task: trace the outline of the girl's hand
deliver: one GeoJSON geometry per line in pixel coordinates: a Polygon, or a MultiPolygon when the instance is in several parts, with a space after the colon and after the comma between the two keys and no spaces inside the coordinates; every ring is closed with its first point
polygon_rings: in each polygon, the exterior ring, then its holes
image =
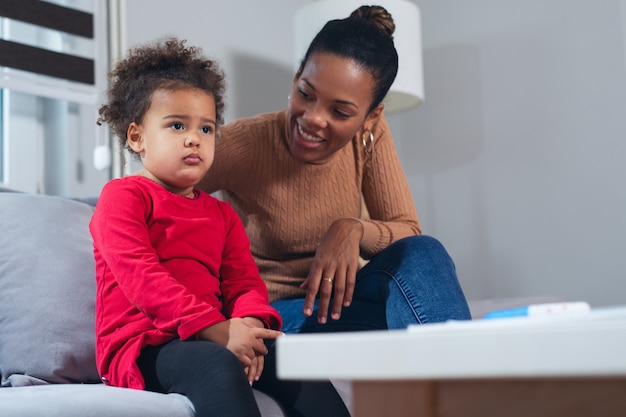
{"type": "Polygon", "coordinates": [[[269,329],[265,329],[258,319],[250,318],[232,318],[203,329],[199,334],[200,339],[211,341],[220,344],[233,352],[242,364],[252,382],[252,380],[257,378],[262,370],[263,366],[262,362],[260,371],[258,357],[262,357],[267,354],[268,350],[264,343],[264,339],[275,339],[283,334],[282,332],[269,329]],[[259,322],[261,327],[258,327],[259,322]]]}
{"type": "Polygon", "coordinates": [[[258,355],[251,361],[251,365],[248,367],[244,367],[244,370],[248,378],[248,383],[252,386],[254,382],[259,380],[262,372],[264,368],[264,355],[258,355]]]}
{"type": "MultiPolygon", "coordinates": [[[[264,355],[258,355],[252,359],[251,364],[249,367],[244,368],[251,386],[254,382],[259,380],[264,368],[264,355]]],[[[245,317],[243,319],[245,323],[253,327],[261,328],[265,328],[265,327],[262,321],[256,318],[252,317],[245,317]]]]}
{"type": "Polygon", "coordinates": [[[341,219],[334,222],[323,237],[317,250],[309,275],[301,287],[307,289],[304,306],[304,313],[307,317],[312,315],[316,296],[319,292],[318,322],[322,324],[326,323],[331,296],[334,291],[334,297],[331,314],[332,320],[338,320],[341,315],[342,307],[347,307],[351,304],[359,264],[360,242],[364,233],[362,223],[356,219],[341,219]]]}

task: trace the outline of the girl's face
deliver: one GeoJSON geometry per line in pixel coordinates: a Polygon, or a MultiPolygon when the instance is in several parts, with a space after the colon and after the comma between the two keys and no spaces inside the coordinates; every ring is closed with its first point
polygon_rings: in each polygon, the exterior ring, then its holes
{"type": "Polygon", "coordinates": [[[360,131],[370,129],[382,111],[382,105],[367,113],[373,98],[374,80],[370,73],[356,64],[353,60],[328,53],[316,53],[311,55],[300,73],[295,76],[292,86],[288,108],[290,135],[288,143],[291,154],[300,161],[311,163],[324,163],[337,151],[346,145],[360,131]]]}
{"type": "Polygon", "coordinates": [[[189,88],[176,90],[157,90],[153,93],[150,105],[140,123],[132,122],[127,131],[127,139],[131,148],[140,155],[143,167],[139,174],[156,181],[170,191],[181,195],[193,197],[193,188],[209,169],[213,161],[214,155],[216,128],[216,113],[214,97],[202,90],[189,88]]]}

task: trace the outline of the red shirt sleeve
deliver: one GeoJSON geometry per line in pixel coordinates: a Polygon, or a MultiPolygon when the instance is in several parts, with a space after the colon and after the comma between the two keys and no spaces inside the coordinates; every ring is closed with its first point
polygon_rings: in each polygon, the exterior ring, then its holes
{"type": "Polygon", "coordinates": [[[226,218],[230,219],[226,232],[226,240],[220,272],[222,282],[221,287],[223,293],[225,314],[230,317],[256,317],[263,321],[268,328],[280,330],[283,322],[276,310],[269,305],[269,299],[266,287],[260,276],[256,265],[250,251],[250,243],[240,218],[228,203],[219,202],[226,218]]]}

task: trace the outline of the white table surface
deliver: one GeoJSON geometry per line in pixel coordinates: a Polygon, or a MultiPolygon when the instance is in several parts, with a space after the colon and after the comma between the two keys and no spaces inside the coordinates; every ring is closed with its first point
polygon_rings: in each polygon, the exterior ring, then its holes
{"type": "Polygon", "coordinates": [[[277,342],[278,376],[285,379],[327,379],[376,380],[545,377],[596,376],[626,376],[626,307],[598,308],[586,314],[544,318],[519,318],[451,322],[410,327],[406,330],[290,335],[280,337],[277,342]]]}

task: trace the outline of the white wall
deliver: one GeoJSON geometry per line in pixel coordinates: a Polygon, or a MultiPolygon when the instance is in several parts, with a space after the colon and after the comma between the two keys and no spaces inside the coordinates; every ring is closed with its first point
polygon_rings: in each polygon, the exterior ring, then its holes
{"type": "Polygon", "coordinates": [[[125,49],[165,36],[172,35],[188,40],[188,44],[201,47],[207,55],[220,61],[227,74],[228,91],[226,120],[281,109],[286,105],[293,74],[292,51],[294,47],[292,37],[292,17],[299,6],[305,4],[305,0],[273,0],[269,1],[245,0],[214,1],[192,0],[177,0],[173,11],[171,0],[125,0],[122,5],[125,12],[125,49]]]}
{"type": "Polygon", "coordinates": [[[426,103],[397,122],[395,131],[425,230],[441,238],[455,257],[464,288],[471,297],[553,294],[592,302],[597,305],[626,302],[626,74],[624,51],[624,10],[622,1],[600,0],[429,0],[419,1],[423,19],[426,103]]]}
{"type": "MultiPolygon", "coordinates": [[[[602,305],[626,302],[626,134],[625,1],[613,0],[416,0],[422,14],[426,101],[420,108],[389,117],[425,231],[441,239],[455,259],[461,282],[470,298],[540,295],[558,295],[602,305]]],[[[168,34],[176,34],[221,60],[229,81],[227,120],[284,107],[292,76],[292,15],[306,0],[233,0],[226,2],[178,0],[173,14],[170,0],[133,0],[124,2],[127,47],[168,34]]]]}

